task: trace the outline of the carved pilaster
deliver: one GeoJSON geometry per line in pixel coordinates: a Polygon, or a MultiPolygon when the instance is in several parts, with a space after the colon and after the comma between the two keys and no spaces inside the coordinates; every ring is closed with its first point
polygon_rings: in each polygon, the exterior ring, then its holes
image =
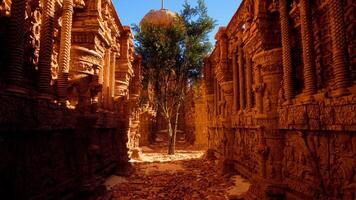
{"type": "Polygon", "coordinates": [[[231,81],[232,79],[232,75],[230,70],[228,67],[228,40],[227,36],[225,32],[225,28],[223,27],[221,28],[220,29],[218,35],[218,40],[220,44],[220,66],[220,70],[222,74],[224,81],[231,81]]]}
{"type": "Polygon", "coordinates": [[[102,94],[103,104],[104,108],[108,108],[109,104],[110,92],[109,83],[110,85],[110,77],[111,59],[111,50],[110,48],[106,50],[105,55],[105,59],[104,61],[105,63],[102,74],[103,74],[103,89],[102,94]]]}
{"type": "Polygon", "coordinates": [[[60,50],[59,57],[59,67],[58,88],[58,95],[60,99],[60,100],[64,101],[67,95],[68,81],[69,65],[70,61],[71,39],[72,22],[73,10],[73,0],[64,0],[63,3],[62,25],[61,34],[60,50]]]}
{"type": "Polygon", "coordinates": [[[116,59],[117,51],[116,53],[115,49],[112,49],[110,57],[109,74],[108,73],[109,78],[108,89],[108,105],[111,110],[113,107],[113,102],[115,90],[115,77],[116,63],[116,59]]]}
{"type": "Polygon", "coordinates": [[[41,96],[47,97],[51,92],[50,82],[51,80],[51,67],[53,46],[54,24],[55,1],[56,0],[47,0],[45,3],[45,7],[42,15],[42,19],[40,45],[39,61],[38,70],[39,75],[38,86],[39,91],[41,94],[41,96]]]}
{"type": "Polygon", "coordinates": [[[240,107],[240,103],[239,84],[239,75],[238,70],[239,72],[237,60],[237,53],[235,52],[234,51],[232,56],[233,72],[233,82],[234,100],[234,105],[233,107],[235,112],[240,107]]]}
{"type": "Polygon", "coordinates": [[[245,98],[245,88],[244,65],[244,58],[243,51],[241,45],[238,45],[238,56],[239,74],[239,79],[240,101],[240,109],[242,110],[244,109],[246,105],[245,98]]]}
{"type": "Polygon", "coordinates": [[[246,60],[247,58],[246,65],[246,105],[249,110],[250,108],[251,110],[253,101],[252,98],[252,61],[249,55],[247,53],[246,60]]]}
{"type": "Polygon", "coordinates": [[[13,0],[11,7],[11,13],[9,25],[9,62],[7,78],[8,80],[8,91],[12,92],[21,93],[26,93],[24,87],[24,40],[25,18],[25,10],[27,1],[21,0],[13,0]]]}
{"type": "Polygon", "coordinates": [[[259,114],[263,114],[263,96],[265,88],[265,84],[263,82],[261,72],[261,65],[257,66],[255,70],[256,74],[254,87],[256,102],[257,113],[259,114]]]}
{"type": "Polygon", "coordinates": [[[301,31],[303,51],[304,76],[304,83],[305,87],[304,90],[304,94],[308,96],[315,94],[317,89],[316,78],[316,71],[314,55],[313,42],[312,19],[312,15],[310,1],[308,0],[301,0],[300,3],[300,9],[301,27],[301,31]]]}
{"type": "Polygon", "coordinates": [[[111,69],[110,74],[110,97],[114,97],[115,89],[115,78],[116,62],[117,52],[115,51],[112,52],[111,60],[111,64],[110,69],[111,69]]]}
{"type": "Polygon", "coordinates": [[[208,57],[204,59],[204,79],[206,87],[207,93],[208,94],[213,94],[214,92],[213,79],[212,75],[213,76],[212,64],[208,57]]]}
{"type": "Polygon", "coordinates": [[[289,24],[289,17],[287,5],[287,0],[280,0],[279,3],[280,19],[281,29],[282,47],[283,69],[283,85],[285,93],[285,96],[286,100],[290,100],[294,98],[295,96],[295,92],[294,88],[295,88],[293,69],[292,62],[291,45],[290,36],[291,36],[289,24]]]}
{"type": "Polygon", "coordinates": [[[342,1],[338,0],[331,0],[329,3],[330,22],[331,36],[332,40],[333,64],[333,71],[335,79],[335,87],[337,90],[335,95],[343,95],[348,93],[347,88],[350,83],[350,78],[348,70],[348,65],[346,37],[346,32],[344,18],[344,11],[342,1]]]}
{"type": "Polygon", "coordinates": [[[124,30],[121,35],[122,36],[120,40],[120,58],[117,62],[115,73],[115,97],[123,96],[127,94],[129,82],[134,72],[132,67],[133,57],[133,47],[131,43],[130,42],[132,38],[132,36],[131,29],[128,27],[124,27],[124,30]]]}

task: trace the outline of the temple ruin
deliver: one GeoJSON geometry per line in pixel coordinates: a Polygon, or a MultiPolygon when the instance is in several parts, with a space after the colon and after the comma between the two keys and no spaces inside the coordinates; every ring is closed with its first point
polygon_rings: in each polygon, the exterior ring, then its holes
{"type": "Polygon", "coordinates": [[[203,92],[205,100],[197,105],[205,104],[208,117],[207,127],[209,148],[214,149],[219,157],[221,164],[237,171],[248,179],[252,184],[248,195],[254,199],[354,199],[356,194],[356,173],[355,169],[356,141],[356,96],[355,25],[355,1],[333,0],[322,1],[294,0],[270,0],[264,1],[244,0],[231,20],[227,27],[221,27],[216,35],[216,45],[214,51],[205,60],[203,92]]]}
{"type": "MultiPolygon", "coordinates": [[[[204,74],[198,85],[191,90],[182,110],[179,128],[186,143],[208,152],[216,159],[216,170],[200,164],[195,165],[216,174],[223,173],[238,174],[250,183],[249,190],[238,198],[245,199],[329,199],[352,200],[356,197],[356,2],[352,0],[243,0],[228,26],[219,28],[215,36],[216,42],[212,53],[204,58],[204,74]]],[[[142,91],[142,57],[135,52],[133,33],[130,27],[122,24],[111,0],[0,0],[0,199],[89,199],[104,194],[102,184],[109,175],[129,174],[133,168],[129,157],[142,151],[140,147],[152,144],[160,131],[166,128],[156,106],[140,99],[152,99],[152,91],[142,91]]]]}
{"type": "MultiPolygon", "coordinates": [[[[50,0],[40,1],[6,0],[0,2],[0,103],[0,158],[0,195],[6,199],[20,199],[37,198],[41,199],[66,198],[72,194],[71,190],[82,191],[83,195],[99,185],[98,176],[112,173],[116,171],[124,173],[128,166],[127,145],[128,135],[135,137],[140,117],[145,117],[142,122],[149,121],[154,112],[142,116],[137,103],[140,92],[140,57],[134,54],[133,37],[130,27],[122,25],[111,1],[107,0],[84,1],[80,0],[50,0]]],[[[142,127],[142,132],[150,129],[142,127]]]]}

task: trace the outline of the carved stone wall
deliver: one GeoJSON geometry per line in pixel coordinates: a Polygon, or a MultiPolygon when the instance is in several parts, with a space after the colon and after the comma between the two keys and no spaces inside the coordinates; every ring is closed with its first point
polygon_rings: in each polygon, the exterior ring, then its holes
{"type": "MultiPolygon", "coordinates": [[[[7,199],[29,199],[33,198],[44,199],[78,198],[89,194],[94,195],[96,190],[103,182],[103,177],[112,173],[125,173],[129,169],[127,144],[130,127],[130,118],[138,109],[129,109],[139,94],[140,74],[134,80],[133,62],[134,54],[131,30],[121,24],[111,1],[44,0],[18,1],[5,0],[0,2],[0,80],[0,156],[4,159],[0,163],[0,197],[7,199]],[[24,40],[13,42],[15,29],[16,35],[23,35],[24,40]],[[24,54],[24,60],[14,56],[24,54]],[[115,89],[120,84],[119,94],[115,89]]],[[[133,121],[140,121],[136,115],[133,121]]]]}
{"type": "Polygon", "coordinates": [[[248,178],[252,185],[245,198],[249,199],[352,199],[356,197],[355,178],[355,146],[354,142],[356,134],[355,117],[356,89],[354,71],[354,30],[353,10],[355,6],[352,1],[337,1],[329,0],[323,1],[289,0],[244,0],[226,28],[221,28],[216,38],[217,44],[211,55],[205,59],[204,77],[205,85],[205,100],[208,116],[208,138],[209,148],[213,150],[220,163],[232,168],[248,178]],[[222,69],[233,74],[232,79],[226,78],[222,69]],[[225,58],[220,55],[228,55],[228,66],[224,66],[225,58]],[[228,48],[222,47],[227,42],[228,48]],[[226,38],[220,36],[226,33],[226,38]]]}

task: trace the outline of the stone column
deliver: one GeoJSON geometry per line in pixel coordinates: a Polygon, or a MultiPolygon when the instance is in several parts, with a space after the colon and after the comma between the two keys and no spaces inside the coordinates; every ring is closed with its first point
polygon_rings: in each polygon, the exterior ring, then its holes
{"type": "Polygon", "coordinates": [[[104,77],[103,90],[104,108],[108,108],[109,107],[110,89],[110,79],[111,61],[111,50],[110,48],[106,50],[105,60],[104,73],[104,77]]]}
{"type": "Polygon", "coordinates": [[[226,34],[224,33],[223,32],[220,38],[220,66],[224,77],[224,81],[230,81],[233,79],[233,75],[231,73],[231,68],[229,68],[228,63],[228,39],[226,34]]]}
{"type": "Polygon", "coordinates": [[[113,108],[113,100],[115,92],[115,76],[116,60],[116,56],[117,52],[116,51],[112,51],[111,56],[110,74],[110,78],[109,87],[110,88],[109,95],[108,94],[110,108],[113,108]]]}
{"type": "Polygon", "coordinates": [[[240,107],[240,103],[239,84],[239,77],[237,59],[237,53],[235,52],[233,52],[232,60],[233,64],[233,81],[234,99],[234,105],[233,107],[235,112],[240,107]]]}
{"type": "Polygon", "coordinates": [[[220,43],[220,59],[221,67],[224,71],[225,70],[227,66],[228,52],[228,44],[227,37],[226,35],[222,35],[220,39],[221,40],[220,43]]]}
{"type": "Polygon", "coordinates": [[[265,86],[262,79],[261,70],[261,66],[257,66],[255,71],[256,73],[255,82],[255,86],[256,102],[256,106],[258,114],[263,114],[263,95],[265,88],[265,86]]]}
{"type": "Polygon", "coordinates": [[[11,7],[11,14],[9,24],[9,61],[7,78],[9,86],[7,90],[11,92],[22,93],[26,93],[24,86],[24,48],[25,16],[25,12],[27,1],[23,0],[13,0],[11,7]]]}
{"type": "Polygon", "coordinates": [[[300,3],[300,13],[301,27],[301,31],[303,51],[304,74],[304,85],[305,83],[304,93],[305,95],[310,96],[316,93],[317,89],[316,76],[316,72],[314,54],[313,41],[312,18],[312,14],[311,9],[310,0],[301,0],[300,3]]]}
{"type": "Polygon", "coordinates": [[[239,74],[239,80],[240,102],[240,108],[242,111],[245,107],[246,106],[245,101],[245,93],[246,89],[245,89],[244,68],[244,61],[243,50],[240,44],[239,43],[238,50],[238,56],[239,74]]]}
{"type": "Polygon", "coordinates": [[[42,15],[42,19],[40,45],[39,59],[38,72],[39,72],[38,89],[42,96],[47,98],[51,92],[50,82],[51,80],[51,66],[53,46],[54,23],[55,0],[46,0],[45,3],[45,7],[42,15]]]}
{"type": "Polygon", "coordinates": [[[344,16],[344,11],[343,6],[341,0],[331,0],[329,4],[330,24],[332,44],[333,60],[333,71],[335,79],[335,87],[337,91],[335,95],[343,95],[348,94],[347,88],[350,83],[350,79],[348,67],[348,60],[347,56],[348,54],[347,50],[346,37],[345,33],[346,33],[345,27],[344,16]]]}
{"type": "Polygon", "coordinates": [[[246,66],[246,99],[246,107],[249,109],[253,108],[252,107],[252,83],[252,61],[249,55],[247,53],[246,56],[246,61],[247,59],[246,66]]]}
{"type": "Polygon", "coordinates": [[[281,28],[282,48],[283,70],[283,85],[285,93],[285,97],[287,101],[289,101],[295,97],[295,93],[294,89],[295,87],[292,62],[291,46],[290,39],[291,34],[289,24],[289,18],[287,0],[280,0],[279,3],[280,18],[281,28]]]}
{"type": "Polygon", "coordinates": [[[61,31],[60,52],[59,55],[59,67],[58,88],[58,95],[61,101],[65,101],[65,100],[67,96],[68,80],[68,76],[70,64],[70,60],[71,40],[72,18],[73,16],[73,0],[64,0],[63,3],[62,26],[61,31]]]}

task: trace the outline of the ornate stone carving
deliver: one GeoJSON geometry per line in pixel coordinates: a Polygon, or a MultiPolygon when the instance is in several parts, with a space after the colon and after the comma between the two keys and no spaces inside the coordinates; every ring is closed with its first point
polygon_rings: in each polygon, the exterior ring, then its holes
{"type": "Polygon", "coordinates": [[[329,6],[331,31],[332,42],[333,60],[334,65],[333,68],[335,79],[335,88],[339,90],[337,95],[342,95],[349,93],[345,90],[349,85],[350,76],[349,75],[347,46],[346,45],[346,32],[344,20],[344,9],[341,1],[333,0],[329,2],[329,6]]]}
{"type": "Polygon", "coordinates": [[[11,0],[2,0],[0,3],[0,15],[5,16],[10,16],[11,6],[11,0]]]}
{"type": "Polygon", "coordinates": [[[346,34],[351,47],[353,39],[352,27],[350,1],[343,5],[342,1],[328,5],[334,1],[314,1],[300,0],[289,1],[283,0],[253,1],[255,6],[253,21],[249,17],[250,1],[244,1],[225,30],[228,36],[229,58],[233,64],[229,67],[233,70],[233,101],[236,108],[239,104],[239,110],[233,109],[229,120],[224,111],[229,104],[223,95],[221,100],[221,72],[217,69],[222,61],[217,52],[221,52],[221,42],[218,38],[216,47],[207,60],[211,61],[209,76],[205,79],[206,85],[212,85],[211,99],[206,100],[209,119],[212,123],[208,124],[209,140],[209,147],[222,155],[218,159],[232,161],[234,168],[253,182],[248,197],[259,199],[267,199],[272,196],[284,199],[326,199],[330,198],[345,199],[353,198],[356,179],[355,170],[351,169],[355,162],[354,155],[354,133],[356,129],[355,84],[350,88],[350,77],[345,77],[348,69],[343,67],[349,59],[352,63],[355,53],[349,50],[351,55],[347,56],[344,43],[346,34]],[[250,105],[246,91],[252,88],[256,99],[252,109],[245,109],[250,105]],[[249,79],[249,57],[252,57],[252,83],[249,79]],[[337,88],[344,88],[347,93],[328,93],[337,88]],[[338,86],[332,81],[339,77],[338,86]],[[221,123],[230,120],[231,124],[221,123]],[[339,12],[348,9],[348,13],[339,12]],[[349,29],[342,28],[343,23],[349,29]],[[237,49],[238,58],[234,57],[237,49]],[[338,52],[332,49],[338,47],[338,52]],[[219,112],[223,107],[223,113],[219,112]]]}
{"type": "Polygon", "coordinates": [[[23,45],[24,47],[25,11],[27,1],[19,0],[13,0],[11,6],[11,13],[9,25],[9,65],[8,76],[9,90],[21,93],[25,93],[24,86],[24,65],[23,67],[24,61],[24,50],[23,45]]]}
{"type": "Polygon", "coordinates": [[[303,52],[304,74],[304,81],[305,86],[304,93],[307,95],[312,95],[316,93],[316,73],[314,52],[313,43],[312,17],[311,6],[309,1],[307,0],[301,0],[300,3],[301,30],[302,40],[303,52]]]}
{"type": "Polygon", "coordinates": [[[72,46],[71,49],[71,64],[70,73],[74,75],[75,74],[84,74],[93,75],[95,74],[95,70],[97,69],[101,71],[103,69],[102,64],[102,57],[100,54],[93,50],[78,46],[72,46]]]}
{"type": "Polygon", "coordinates": [[[70,60],[71,38],[72,26],[73,4],[73,0],[64,0],[63,3],[63,9],[62,20],[61,39],[59,57],[59,65],[58,86],[58,96],[62,99],[64,100],[66,98],[66,94],[68,86],[68,76],[70,60]]]}
{"type": "Polygon", "coordinates": [[[284,85],[283,84],[286,99],[289,100],[293,99],[295,94],[295,88],[294,90],[295,85],[294,82],[292,60],[291,47],[291,43],[290,39],[291,35],[290,32],[289,21],[287,5],[287,0],[280,0],[280,7],[279,5],[280,10],[280,14],[282,42],[282,48],[283,64],[284,78],[283,76],[284,82],[283,81],[284,85]]]}
{"type": "Polygon", "coordinates": [[[38,87],[40,92],[48,95],[52,92],[50,91],[51,73],[51,67],[53,47],[54,27],[55,0],[47,0],[45,4],[42,16],[42,20],[41,33],[40,44],[39,61],[38,65],[39,73],[39,83],[38,87]]]}
{"type": "MultiPolygon", "coordinates": [[[[132,130],[137,127],[138,116],[140,109],[135,108],[132,113],[127,113],[128,101],[128,91],[116,102],[112,102],[112,92],[105,99],[101,97],[104,90],[99,81],[99,73],[103,68],[104,53],[108,48],[112,53],[108,56],[111,60],[104,65],[110,71],[105,78],[109,78],[109,86],[112,91],[116,64],[116,54],[120,45],[119,40],[124,38],[119,35],[125,30],[116,14],[112,1],[89,1],[67,0],[61,1],[41,0],[0,0],[0,33],[1,37],[0,52],[0,104],[0,155],[3,159],[0,165],[0,185],[8,185],[6,189],[0,191],[2,197],[13,199],[28,199],[45,197],[51,199],[61,198],[65,195],[72,196],[73,188],[83,191],[89,188],[97,188],[102,182],[97,178],[113,169],[117,169],[124,174],[129,166],[126,146],[129,114],[133,116],[132,130]],[[109,15],[102,17],[102,2],[106,3],[105,13],[109,15]],[[103,107],[104,100],[109,100],[109,106],[103,107]],[[10,175],[12,185],[7,181],[10,175]],[[12,6],[10,15],[8,8],[12,6]],[[14,134],[18,140],[13,140],[14,134]],[[11,159],[16,158],[16,163],[11,159]]],[[[133,75],[130,67],[134,54],[132,37],[127,37],[126,71],[121,72],[133,75]]],[[[140,79],[131,80],[134,82],[125,82],[127,91],[131,85],[137,85],[140,79]]],[[[146,113],[154,114],[155,110],[151,107],[146,113]]]]}
{"type": "Polygon", "coordinates": [[[74,7],[77,8],[83,9],[86,5],[84,0],[74,0],[74,7]]]}

